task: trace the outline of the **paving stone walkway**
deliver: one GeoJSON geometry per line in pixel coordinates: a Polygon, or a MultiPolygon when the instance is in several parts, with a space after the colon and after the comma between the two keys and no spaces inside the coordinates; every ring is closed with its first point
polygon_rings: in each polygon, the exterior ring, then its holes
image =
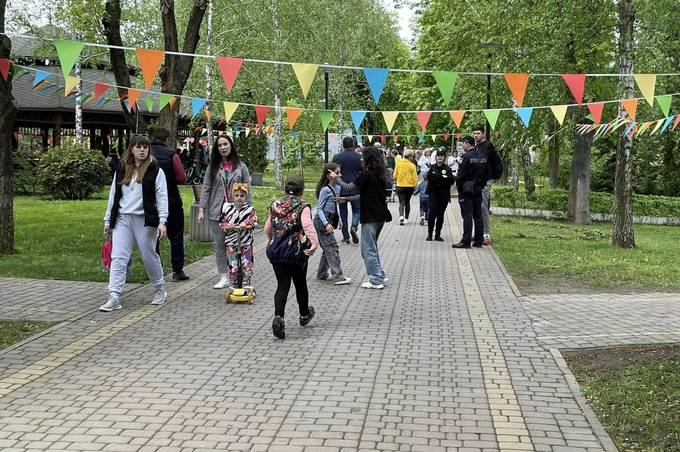
{"type": "MultiPolygon", "coordinates": [[[[616,449],[587,405],[555,346],[564,344],[546,339],[550,336],[569,337],[568,320],[558,330],[546,322],[558,322],[556,313],[545,309],[549,302],[521,296],[491,249],[453,250],[449,245],[460,238],[460,219],[456,203],[447,215],[446,243],[425,242],[425,226],[388,224],[381,238],[381,257],[390,281],[382,291],[360,289],[365,273],[358,245],[341,246],[344,271],[354,282],[349,286],[335,286],[314,279],[319,254],[310,260],[309,283],[311,302],[318,316],[305,328],[299,326],[294,293],[289,300],[285,342],[271,335],[274,276],[263,252],[263,236],[257,236],[255,275],[258,295],[254,305],[224,304],[222,291],[211,289],[216,275],[211,258],[186,268],[193,280],[169,286],[169,302],[162,307],[151,307],[149,287],[131,288],[123,300],[124,309],[110,314],[95,311],[106,297],[104,285],[92,286],[53,320],[67,320],[44,335],[0,353],[0,449],[4,450],[168,450],[321,451],[387,450],[410,451],[595,451],[616,449]]],[[[0,316],[23,310],[15,304],[26,303],[26,313],[37,302],[2,290],[22,283],[0,280],[0,316]]]]}

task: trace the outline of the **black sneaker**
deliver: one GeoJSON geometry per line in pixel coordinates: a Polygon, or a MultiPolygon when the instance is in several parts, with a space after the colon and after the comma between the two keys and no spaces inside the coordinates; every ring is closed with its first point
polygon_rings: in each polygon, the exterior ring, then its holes
{"type": "Polygon", "coordinates": [[[357,232],[357,228],[354,226],[353,225],[350,229],[350,233],[354,244],[358,244],[359,242],[359,238],[357,232]]]}
{"type": "Polygon", "coordinates": [[[439,242],[443,242],[445,240],[442,237],[438,236],[437,235],[434,239],[434,240],[439,242]]]}
{"type": "Polygon", "coordinates": [[[432,241],[432,236],[428,235],[425,240],[428,241],[432,241]]]}
{"type": "Polygon", "coordinates": [[[180,272],[173,272],[172,281],[177,282],[185,281],[190,279],[191,278],[182,271],[178,271],[180,272]]]}
{"type": "Polygon", "coordinates": [[[452,248],[462,248],[464,249],[471,248],[471,246],[469,243],[461,242],[455,243],[452,245],[452,248]]]}
{"type": "Polygon", "coordinates": [[[277,338],[284,339],[285,337],[285,323],[283,317],[277,316],[275,316],[272,323],[272,329],[273,333],[277,338]]]}
{"type": "Polygon", "coordinates": [[[309,305],[309,314],[306,316],[300,316],[300,324],[301,326],[305,326],[312,320],[315,315],[315,311],[313,307],[309,305]]]}
{"type": "Polygon", "coordinates": [[[345,239],[343,238],[341,241],[344,243],[348,244],[350,243],[350,239],[349,238],[345,239]]]}

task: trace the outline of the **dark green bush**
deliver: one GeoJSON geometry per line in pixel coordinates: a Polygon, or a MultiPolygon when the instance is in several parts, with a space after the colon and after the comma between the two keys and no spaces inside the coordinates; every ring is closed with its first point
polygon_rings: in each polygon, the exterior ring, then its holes
{"type": "Polygon", "coordinates": [[[108,182],[109,172],[107,164],[99,151],[73,145],[67,145],[52,149],[42,157],[38,168],[38,180],[45,192],[58,199],[78,200],[87,198],[108,182]]]}
{"type": "Polygon", "coordinates": [[[36,159],[31,159],[24,155],[17,153],[13,153],[13,165],[14,169],[13,180],[13,190],[16,195],[33,195],[39,192],[39,183],[36,169],[38,165],[36,159]]]}
{"type": "Polygon", "coordinates": [[[235,140],[235,144],[239,151],[239,155],[248,168],[250,173],[256,172],[259,173],[263,173],[266,169],[268,161],[266,157],[267,154],[268,142],[266,135],[262,134],[258,135],[252,133],[247,137],[239,135],[235,140]]]}

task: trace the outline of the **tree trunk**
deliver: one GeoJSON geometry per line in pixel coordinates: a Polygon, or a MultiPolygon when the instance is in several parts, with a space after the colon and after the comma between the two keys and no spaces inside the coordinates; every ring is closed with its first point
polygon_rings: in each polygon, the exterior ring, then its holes
{"type": "Polygon", "coordinates": [[[76,59],[74,75],[79,78],[75,88],[75,124],[76,142],[78,145],[82,145],[84,140],[83,125],[82,92],[82,82],[80,79],[82,70],[81,58],[76,59]]]}
{"type": "MultiPolygon", "coordinates": [[[[127,98],[127,87],[131,87],[131,81],[124,50],[112,48],[109,48],[109,52],[110,60],[116,83],[122,111],[129,128],[138,132],[144,133],[148,126],[145,120],[134,111],[128,111],[123,101],[127,98]]],[[[120,27],[121,11],[120,0],[106,0],[105,7],[105,14],[102,19],[102,23],[107,41],[107,44],[115,46],[124,46],[120,32],[120,27]]]]}
{"type": "MultiPolygon", "coordinates": [[[[632,206],[632,162],[633,140],[626,136],[620,136],[617,144],[615,177],[612,243],[615,248],[635,248],[632,206]]],[[[633,0],[619,0],[619,52],[620,74],[625,75],[621,80],[620,99],[634,98],[634,82],[633,75],[635,67],[634,46],[634,29],[635,13],[633,0]]],[[[626,114],[620,109],[619,115],[626,114]]]]}
{"type": "MultiPolygon", "coordinates": [[[[206,118],[207,140],[209,150],[212,150],[213,144],[213,136],[212,109],[213,105],[211,100],[213,95],[212,84],[212,72],[213,64],[210,60],[205,66],[206,84],[206,97],[208,101],[205,108],[207,113],[206,118]]],[[[212,41],[213,35],[212,31],[213,19],[213,4],[212,0],[208,0],[207,18],[206,47],[207,54],[212,54],[212,41]]]]}
{"type": "MultiPolygon", "coordinates": [[[[275,84],[276,88],[275,95],[275,123],[277,126],[277,132],[275,136],[274,143],[275,157],[274,161],[275,173],[275,183],[278,188],[283,188],[284,183],[282,165],[284,156],[282,142],[280,134],[281,130],[280,126],[282,113],[281,111],[279,94],[281,90],[281,72],[280,65],[275,65],[275,84]]],[[[277,0],[272,0],[272,15],[273,27],[275,35],[275,40],[277,48],[276,55],[278,61],[279,58],[279,52],[282,35],[278,19],[277,0]]]]}
{"type": "Polygon", "coordinates": [[[518,189],[519,187],[519,164],[517,156],[518,156],[519,151],[516,149],[510,153],[510,183],[513,188],[518,189]]]}
{"type": "Polygon", "coordinates": [[[577,133],[575,137],[575,144],[572,162],[569,199],[567,216],[571,222],[582,225],[591,223],[591,217],[589,207],[590,179],[591,168],[590,166],[592,142],[594,137],[592,133],[582,134],[577,133]]]}
{"type": "Polygon", "coordinates": [[[549,186],[552,190],[558,188],[559,182],[560,143],[560,134],[558,132],[556,120],[550,121],[548,148],[548,170],[549,186]]]}
{"type": "Polygon", "coordinates": [[[521,153],[525,186],[526,195],[527,199],[534,199],[535,189],[535,184],[533,176],[531,174],[531,160],[530,147],[527,142],[522,146],[521,153]]]}
{"type": "MultiPolygon", "coordinates": [[[[11,254],[14,250],[13,189],[12,183],[13,179],[13,163],[11,146],[14,121],[17,111],[17,106],[12,94],[11,73],[6,81],[0,76],[0,254],[11,254]]],[[[9,58],[11,50],[11,40],[5,35],[0,35],[0,58],[9,58]]],[[[5,33],[5,22],[6,0],[0,0],[0,32],[5,33]]]]}
{"type": "MultiPolygon", "coordinates": [[[[193,56],[166,54],[164,63],[159,72],[161,83],[161,92],[170,94],[181,95],[191,72],[194,60],[193,56]]],[[[181,52],[187,54],[195,53],[200,37],[200,27],[208,5],[208,0],[195,0],[193,5],[186,28],[181,52]]],[[[174,7],[174,0],[161,0],[160,5],[164,34],[165,51],[179,52],[179,46],[174,7]]],[[[170,131],[172,137],[177,137],[177,120],[180,104],[179,100],[173,105],[163,109],[159,116],[159,125],[170,131]]]]}

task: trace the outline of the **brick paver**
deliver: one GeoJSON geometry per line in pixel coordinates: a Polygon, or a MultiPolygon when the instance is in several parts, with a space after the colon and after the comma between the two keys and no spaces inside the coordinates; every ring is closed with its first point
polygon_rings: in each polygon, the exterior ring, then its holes
{"type": "Polygon", "coordinates": [[[290,451],[393,450],[404,451],[487,451],[510,450],[589,451],[612,450],[611,442],[587,408],[559,357],[539,340],[510,280],[491,250],[454,251],[449,244],[460,236],[456,205],[448,218],[452,228],[445,230],[446,243],[426,242],[424,226],[388,224],[381,239],[381,256],[390,281],[382,291],[361,289],[358,284],[366,278],[358,245],[341,246],[345,274],[354,280],[350,286],[336,286],[313,279],[318,254],[310,260],[309,288],[318,315],[306,329],[299,326],[293,294],[287,310],[286,341],[277,340],[271,334],[274,276],[263,252],[256,252],[255,281],[259,291],[255,305],[224,304],[222,291],[211,289],[215,274],[210,258],[189,269],[192,281],[171,286],[170,301],[163,307],[150,307],[146,287],[128,294],[122,311],[106,314],[95,312],[105,294],[105,290],[86,301],[92,311],[28,344],[41,343],[32,360],[19,348],[0,354],[0,360],[14,358],[14,366],[0,374],[0,446],[4,450],[50,449],[79,450],[209,450],[290,451]]]}

